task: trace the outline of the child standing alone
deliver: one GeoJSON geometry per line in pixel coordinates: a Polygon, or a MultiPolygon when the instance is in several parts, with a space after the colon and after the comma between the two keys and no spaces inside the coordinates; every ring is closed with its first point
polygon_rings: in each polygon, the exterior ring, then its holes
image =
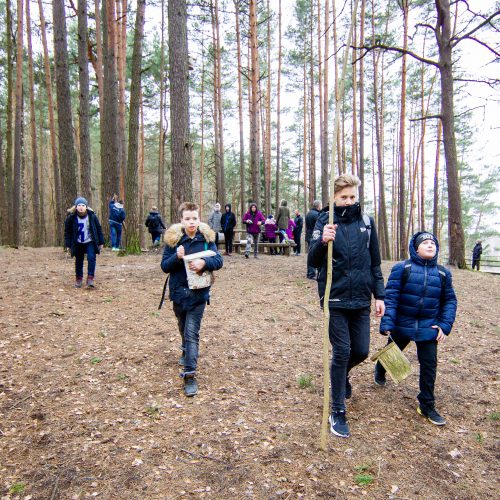
{"type": "MultiPolygon", "coordinates": [[[[417,398],[419,402],[417,412],[427,418],[431,423],[441,426],[446,424],[445,419],[436,411],[434,392],[437,367],[437,351],[438,343],[443,343],[451,331],[456,315],[457,301],[452,282],[452,276],[449,270],[437,265],[438,252],[439,248],[437,238],[429,232],[418,232],[413,236],[409,246],[410,260],[398,263],[392,269],[386,288],[385,303],[386,309],[380,325],[380,334],[390,335],[388,343],[394,341],[402,351],[413,339],[417,347],[417,354],[420,366],[420,392],[417,398]]],[[[374,381],[379,386],[386,386],[385,370],[379,362],[375,366],[374,381]]]]}
{"type": "Polygon", "coordinates": [[[199,273],[206,271],[215,271],[223,267],[223,261],[215,244],[215,234],[208,225],[200,222],[198,205],[186,202],[179,207],[180,224],[174,224],[167,229],[165,236],[165,247],[161,264],[162,270],[166,273],[170,273],[169,294],[177,320],[182,342],[182,355],[179,362],[185,367],[181,375],[184,380],[184,391],[186,396],[191,397],[196,395],[198,391],[196,376],[199,347],[199,335],[202,317],[210,296],[210,286],[202,289],[189,289],[183,256],[208,250],[215,252],[215,256],[192,260],[189,264],[190,270],[199,273]]]}

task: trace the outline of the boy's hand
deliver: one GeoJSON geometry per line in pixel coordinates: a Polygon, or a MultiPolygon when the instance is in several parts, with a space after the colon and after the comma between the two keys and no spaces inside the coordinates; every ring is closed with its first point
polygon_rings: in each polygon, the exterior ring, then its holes
{"type": "Polygon", "coordinates": [[[437,325],[432,325],[432,328],[437,329],[438,329],[438,331],[436,339],[437,342],[444,342],[446,338],[446,336],[443,332],[441,328],[437,325]]]}
{"type": "Polygon", "coordinates": [[[383,300],[378,300],[378,298],[375,302],[376,317],[381,317],[384,315],[385,311],[385,304],[383,300]]]}
{"type": "Polygon", "coordinates": [[[195,272],[198,273],[202,271],[206,264],[204,260],[202,259],[197,259],[195,260],[190,262],[189,264],[189,268],[190,270],[195,272]]]}
{"type": "Polygon", "coordinates": [[[324,226],[322,238],[322,242],[326,244],[330,241],[334,241],[335,239],[336,234],[337,224],[328,224],[324,226]]]}
{"type": "Polygon", "coordinates": [[[389,336],[391,335],[391,331],[389,330],[384,330],[386,331],[381,331],[380,334],[385,336],[389,336]]]}
{"type": "Polygon", "coordinates": [[[178,247],[176,252],[177,254],[178,259],[182,259],[185,255],[185,250],[183,246],[182,245],[178,247]]]}

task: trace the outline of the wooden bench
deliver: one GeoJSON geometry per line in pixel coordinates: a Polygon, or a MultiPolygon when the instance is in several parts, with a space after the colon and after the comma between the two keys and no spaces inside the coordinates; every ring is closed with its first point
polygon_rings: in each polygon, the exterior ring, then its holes
{"type": "MultiPolygon", "coordinates": [[[[273,249],[282,250],[285,256],[290,256],[292,247],[294,249],[296,245],[295,242],[277,243],[259,242],[259,253],[270,253],[270,250],[273,249]]],[[[245,249],[246,245],[246,241],[241,240],[233,243],[233,247],[236,253],[241,254],[245,249]]]]}

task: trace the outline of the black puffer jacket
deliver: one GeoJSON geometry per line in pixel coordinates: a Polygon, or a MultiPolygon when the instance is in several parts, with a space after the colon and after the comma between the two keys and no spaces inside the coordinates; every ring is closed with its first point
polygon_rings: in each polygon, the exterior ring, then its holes
{"type": "MultiPolygon", "coordinates": [[[[71,249],[71,256],[74,257],[78,238],[79,231],[78,222],[78,216],[76,212],[76,207],[73,207],[68,210],[68,215],[65,222],[65,247],[71,249]]],[[[99,246],[104,244],[104,238],[101,226],[97,217],[91,208],[87,207],[87,212],[89,219],[89,231],[96,253],[99,254],[100,250],[99,246]]]]}
{"type": "Polygon", "coordinates": [[[151,211],[150,212],[145,222],[146,227],[148,227],[148,231],[152,234],[157,233],[161,233],[166,227],[158,211],[151,211]]]}
{"type": "MultiPolygon", "coordinates": [[[[368,232],[363,220],[359,202],[349,207],[334,207],[334,223],[338,225],[335,240],[333,244],[332,273],[332,282],[330,294],[330,307],[348,309],[360,309],[370,306],[372,295],[377,299],[385,299],[384,282],[380,266],[381,262],[378,239],[373,219],[370,217],[371,231],[370,243],[368,248],[368,232]]],[[[328,222],[328,209],[326,206],[318,218],[312,237],[308,258],[308,265],[321,269],[318,276],[318,291],[322,305],[325,292],[327,265],[327,245],[322,244],[322,236],[323,228],[328,222]]]]}
{"type": "Polygon", "coordinates": [[[312,208],[306,215],[305,220],[306,230],[305,237],[305,241],[309,243],[312,237],[313,232],[318,218],[320,213],[316,208],[312,208]]]}

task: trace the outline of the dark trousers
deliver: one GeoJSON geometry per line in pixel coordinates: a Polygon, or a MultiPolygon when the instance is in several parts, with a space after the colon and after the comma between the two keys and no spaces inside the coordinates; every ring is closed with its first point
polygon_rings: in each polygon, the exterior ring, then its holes
{"type": "Polygon", "coordinates": [[[199,304],[189,311],[183,311],[182,306],[173,302],[173,309],[177,319],[179,331],[181,335],[182,343],[182,348],[184,356],[184,373],[195,373],[197,368],[198,355],[199,351],[199,335],[201,323],[206,303],[199,304]]]}
{"type": "MultiPolygon", "coordinates": [[[[428,341],[416,341],[417,355],[420,366],[420,371],[419,384],[420,392],[417,398],[422,409],[427,410],[434,409],[435,404],[434,391],[437,368],[437,341],[432,340],[428,341]]],[[[392,333],[388,343],[393,342],[403,351],[410,342],[408,338],[399,336],[395,333],[392,333]]],[[[375,368],[381,373],[385,373],[385,370],[379,362],[375,368]]]]}
{"type": "Polygon", "coordinates": [[[233,251],[233,245],[234,231],[235,230],[231,229],[230,230],[226,230],[224,231],[225,243],[225,249],[226,253],[231,254],[233,251]]]}
{"type": "Polygon", "coordinates": [[[152,232],[151,235],[153,246],[157,240],[159,243],[161,240],[162,232],[152,232]]]}
{"type": "Polygon", "coordinates": [[[95,246],[93,242],[83,244],[79,243],[76,244],[75,253],[75,273],[77,278],[83,278],[83,270],[85,254],[87,255],[88,267],[88,276],[93,277],[95,273],[96,263],[96,251],[95,246]]]}
{"type": "Polygon", "coordinates": [[[294,232],[294,241],[296,245],[295,250],[295,252],[297,255],[301,253],[301,234],[295,234],[294,232]]]}
{"type": "Polygon", "coordinates": [[[473,259],[472,262],[472,269],[473,271],[476,266],[478,271],[480,270],[480,259],[473,259]]]}
{"type": "Polygon", "coordinates": [[[215,233],[215,242],[216,248],[218,248],[219,238],[219,233],[218,231],[214,231],[215,233]]]}
{"type": "Polygon", "coordinates": [[[368,357],[370,338],[370,307],[361,309],[340,309],[330,308],[329,336],[333,351],[330,370],[331,386],[331,403],[332,411],[345,410],[345,397],[346,379],[350,370],[368,357]]]}
{"type": "MultiPolygon", "coordinates": [[[[307,278],[312,279],[316,279],[317,273],[317,269],[312,266],[307,265],[307,278]]],[[[306,240],[306,243],[307,251],[309,251],[310,243],[311,242],[306,240]]]]}
{"type": "Polygon", "coordinates": [[[111,221],[109,222],[110,226],[110,235],[112,248],[119,248],[121,244],[122,229],[122,225],[118,223],[111,221]]]}

